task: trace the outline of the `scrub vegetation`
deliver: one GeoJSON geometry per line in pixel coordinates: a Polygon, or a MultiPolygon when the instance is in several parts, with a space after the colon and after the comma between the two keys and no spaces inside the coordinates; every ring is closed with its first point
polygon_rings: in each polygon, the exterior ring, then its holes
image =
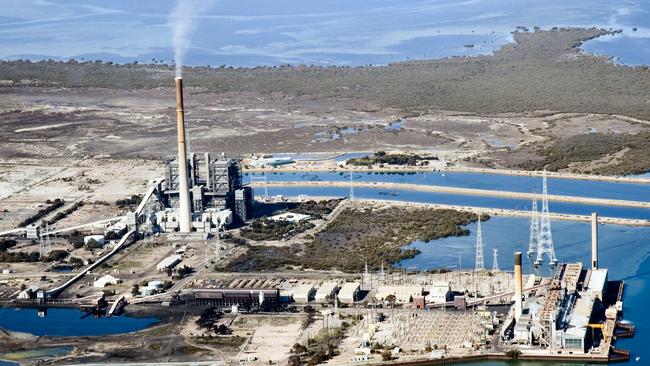
{"type": "MultiPolygon", "coordinates": [[[[309,268],[322,270],[337,269],[350,272],[362,270],[367,261],[369,268],[378,268],[383,264],[392,265],[403,259],[415,257],[419,252],[413,249],[406,249],[402,247],[416,240],[428,241],[444,237],[469,235],[469,230],[461,227],[477,220],[477,216],[472,213],[453,210],[398,207],[365,208],[347,207],[321,231],[316,234],[310,242],[282,247],[260,246],[251,246],[246,253],[235,259],[228,265],[228,269],[238,271],[269,270],[289,266],[309,268]]],[[[486,215],[483,220],[489,219],[486,215]]]]}
{"type": "Polygon", "coordinates": [[[349,159],[347,162],[348,165],[361,166],[366,166],[370,167],[374,165],[399,165],[416,166],[420,161],[424,165],[428,165],[429,159],[434,160],[438,160],[438,157],[423,157],[417,154],[388,154],[383,151],[378,151],[370,157],[364,157],[349,159]]]}
{"type": "MultiPolygon", "coordinates": [[[[200,67],[188,68],[184,74],[187,84],[207,92],[243,92],[276,93],[322,97],[359,98],[382,108],[395,107],[406,113],[416,113],[431,110],[450,110],[483,113],[523,112],[538,110],[614,114],[650,119],[650,106],[647,102],[647,92],[650,81],[650,70],[646,67],[627,67],[614,64],[607,58],[584,54],[578,48],[584,41],[614,32],[601,29],[560,28],[530,32],[517,31],[513,33],[514,43],[507,44],[492,55],[472,57],[453,57],[444,59],[401,62],[383,66],[346,67],[294,66],[241,68],[222,67],[218,68],[200,67]]],[[[73,60],[68,62],[43,61],[39,62],[20,61],[0,62],[0,79],[20,84],[26,82],[33,86],[96,87],[116,89],[149,89],[172,86],[173,66],[128,64],[116,65],[99,61],[81,63],[73,60]]]]}
{"type": "Polygon", "coordinates": [[[602,165],[594,164],[589,164],[583,169],[582,173],[609,175],[641,174],[650,171],[650,132],[641,132],[637,134],[614,134],[594,133],[574,136],[560,140],[547,147],[541,144],[536,147],[536,154],[543,156],[543,160],[535,161],[528,161],[522,164],[521,168],[529,170],[540,170],[545,168],[552,171],[565,170],[578,163],[587,163],[600,160],[606,163],[602,165]]]}

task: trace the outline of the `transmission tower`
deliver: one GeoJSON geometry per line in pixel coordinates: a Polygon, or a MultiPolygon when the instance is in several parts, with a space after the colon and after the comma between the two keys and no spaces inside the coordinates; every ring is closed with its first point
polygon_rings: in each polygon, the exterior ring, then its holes
{"type": "Polygon", "coordinates": [[[350,191],[349,195],[350,197],[350,201],[354,200],[354,196],[353,181],[353,171],[350,171],[350,191]]]}
{"type": "Polygon", "coordinates": [[[498,258],[498,251],[497,249],[493,249],[493,265],[492,270],[495,271],[499,271],[498,258]]]}
{"type": "Polygon", "coordinates": [[[46,257],[44,256],[48,255],[51,250],[51,244],[49,236],[49,225],[46,225],[45,230],[46,235],[45,236],[45,240],[43,240],[43,235],[39,235],[39,253],[41,257],[46,257]]]}
{"type": "Polygon", "coordinates": [[[482,239],[481,222],[481,216],[479,212],[478,216],[477,227],[476,253],[476,259],[475,264],[476,262],[475,271],[484,271],[485,267],[484,266],[484,247],[482,239]]]}
{"type": "Polygon", "coordinates": [[[549,260],[551,265],[555,265],[558,261],[555,255],[550,220],[550,216],[548,202],[547,180],[546,175],[546,171],[543,172],[543,198],[542,205],[541,222],[539,242],[537,257],[535,263],[537,266],[543,262],[543,255],[546,254],[549,260]]]}
{"type": "Polygon", "coordinates": [[[527,254],[530,259],[538,249],[540,240],[539,223],[539,218],[537,206],[537,199],[533,197],[532,204],[531,216],[530,229],[530,233],[529,244],[527,254]]]}
{"type": "Polygon", "coordinates": [[[362,289],[365,290],[372,290],[372,284],[371,275],[369,274],[367,261],[366,259],[364,274],[362,278],[362,289]]]}
{"type": "Polygon", "coordinates": [[[43,241],[43,237],[41,236],[39,236],[39,254],[41,258],[44,257],[45,249],[45,245],[43,241]]]}
{"type": "MultiPolygon", "coordinates": [[[[46,236],[45,247],[45,255],[48,255],[50,253],[51,249],[51,242],[49,234],[46,236]]],[[[49,225],[48,227],[48,232],[49,230],[49,225]]]]}

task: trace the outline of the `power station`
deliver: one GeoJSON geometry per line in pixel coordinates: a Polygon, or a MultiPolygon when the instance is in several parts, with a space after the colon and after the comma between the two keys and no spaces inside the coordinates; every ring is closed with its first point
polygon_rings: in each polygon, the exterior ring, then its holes
{"type": "Polygon", "coordinates": [[[216,233],[231,224],[241,225],[252,217],[253,207],[253,193],[251,188],[243,186],[241,167],[239,159],[226,158],[224,153],[213,159],[209,153],[199,154],[187,152],[187,136],[185,126],[183,79],[178,76],[175,80],[176,94],[177,130],[178,155],[176,159],[165,163],[163,179],[158,180],[146,196],[144,206],[149,214],[142,216],[150,218],[149,222],[141,222],[140,228],[145,227],[154,232],[177,232],[187,234],[192,232],[207,233],[216,233]]]}

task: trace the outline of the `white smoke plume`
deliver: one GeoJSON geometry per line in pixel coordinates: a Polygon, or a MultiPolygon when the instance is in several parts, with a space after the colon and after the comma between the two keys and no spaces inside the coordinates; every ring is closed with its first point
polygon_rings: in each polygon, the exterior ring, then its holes
{"type": "Polygon", "coordinates": [[[174,59],[177,77],[182,77],[182,68],[186,54],[191,44],[191,35],[196,28],[198,21],[196,16],[205,12],[214,4],[215,0],[177,0],[176,4],[169,16],[169,25],[172,29],[173,35],[172,41],[174,50],[174,59]]]}

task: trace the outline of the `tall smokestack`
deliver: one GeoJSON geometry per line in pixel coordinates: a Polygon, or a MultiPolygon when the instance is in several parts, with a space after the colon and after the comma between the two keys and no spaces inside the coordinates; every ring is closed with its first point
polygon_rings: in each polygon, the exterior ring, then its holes
{"type": "Polygon", "coordinates": [[[514,255],[515,267],[514,265],[515,283],[515,310],[514,317],[517,321],[523,312],[522,297],[523,286],[522,275],[522,252],[515,252],[514,255]]]}
{"type": "Polygon", "coordinates": [[[592,227],[591,225],[592,231],[592,261],[591,265],[594,270],[598,269],[598,215],[595,211],[592,214],[592,227]]]}
{"type": "Polygon", "coordinates": [[[188,182],[187,161],[187,156],[185,136],[184,113],[183,102],[182,77],[176,77],[175,80],[176,91],[177,113],[178,147],[178,163],[179,185],[179,202],[180,224],[180,232],[185,233],[191,232],[191,213],[188,182]]]}

